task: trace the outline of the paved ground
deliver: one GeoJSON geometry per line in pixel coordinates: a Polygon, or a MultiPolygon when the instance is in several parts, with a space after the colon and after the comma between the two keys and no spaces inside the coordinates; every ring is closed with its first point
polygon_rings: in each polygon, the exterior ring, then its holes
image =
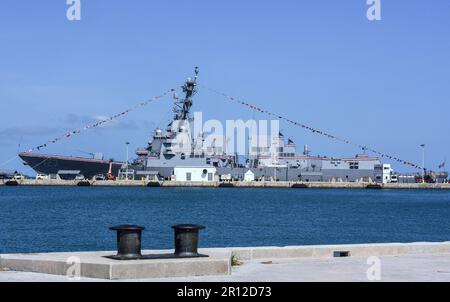
{"type": "MultiPolygon", "coordinates": [[[[374,259],[370,259],[359,257],[339,258],[315,260],[311,259],[303,260],[276,261],[267,263],[257,262],[248,262],[233,268],[232,275],[226,276],[193,277],[183,278],[147,279],[136,281],[162,281],[166,282],[179,281],[183,282],[210,281],[238,282],[279,281],[298,281],[302,282],[315,281],[352,281],[357,282],[372,281],[367,278],[368,270],[371,277],[376,278],[379,271],[381,281],[391,282],[404,281],[425,281],[450,282],[450,254],[441,254],[439,255],[412,255],[396,257],[380,257],[378,262],[374,259]]],[[[69,281],[65,277],[42,274],[18,272],[0,272],[0,282],[17,281],[21,282],[36,281],[48,282],[59,281],[69,281]]],[[[105,281],[84,278],[80,281],[105,281]]]]}

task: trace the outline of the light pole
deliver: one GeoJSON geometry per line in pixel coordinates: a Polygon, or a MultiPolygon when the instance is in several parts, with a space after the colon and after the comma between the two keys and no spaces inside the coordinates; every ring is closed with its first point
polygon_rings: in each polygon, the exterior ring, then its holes
{"type": "Polygon", "coordinates": [[[129,173],[128,169],[129,153],[129,147],[130,143],[128,142],[126,142],[126,173],[125,171],[126,175],[125,179],[128,180],[128,171],[129,173]]]}
{"type": "Polygon", "coordinates": [[[425,146],[427,145],[423,144],[419,146],[422,147],[422,183],[425,183],[425,146]]]}
{"type": "Polygon", "coordinates": [[[126,165],[128,170],[129,153],[128,147],[130,143],[128,142],[126,142],[126,165]]]}

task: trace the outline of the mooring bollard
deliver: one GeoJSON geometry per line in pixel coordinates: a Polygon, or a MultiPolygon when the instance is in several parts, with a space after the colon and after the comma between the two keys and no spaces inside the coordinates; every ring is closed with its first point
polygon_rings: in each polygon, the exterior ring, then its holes
{"type": "Polygon", "coordinates": [[[208,257],[208,255],[198,254],[198,240],[199,230],[206,228],[202,225],[186,224],[181,224],[172,226],[174,230],[175,244],[175,252],[170,254],[154,254],[142,255],[141,250],[141,241],[142,231],[146,228],[135,225],[122,225],[109,228],[112,230],[117,231],[117,255],[105,256],[104,257],[116,260],[143,260],[162,259],[187,258],[208,257]]]}
{"type": "Polygon", "coordinates": [[[118,251],[116,256],[109,257],[118,260],[129,260],[140,259],[142,258],[141,249],[141,238],[142,232],[145,228],[140,226],[134,225],[121,225],[119,226],[111,227],[110,230],[117,231],[117,249],[118,251]]]}
{"type": "Polygon", "coordinates": [[[177,257],[201,257],[205,255],[198,254],[198,238],[199,230],[206,228],[202,225],[184,224],[180,225],[175,225],[171,227],[174,229],[175,245],[175,251],[174,255],[177,257]]]}

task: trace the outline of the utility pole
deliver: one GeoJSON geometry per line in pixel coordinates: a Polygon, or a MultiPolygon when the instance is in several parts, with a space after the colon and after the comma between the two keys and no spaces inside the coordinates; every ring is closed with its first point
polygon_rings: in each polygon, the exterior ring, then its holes
{"type": "Polygon", "coordinates": [[[131,143],[127,142],[126,143],[126,166],[128,170],[129,153],[129,144],[131,143]]]}
{"type": "Polygon", "coordinates": [[[125,145],[126,143],[126,171],[126,175],[125,179],[128,180],[129,170],[128,170],[129,154],[129,148],[130,142],[126,142],[125,145]]]}
{"type": "Polygon", "coordinates": [[[422,183],[425,183],[425,146],[427,145],[423,144],[419,146],[423,147],[422,148],[422,183]]]}

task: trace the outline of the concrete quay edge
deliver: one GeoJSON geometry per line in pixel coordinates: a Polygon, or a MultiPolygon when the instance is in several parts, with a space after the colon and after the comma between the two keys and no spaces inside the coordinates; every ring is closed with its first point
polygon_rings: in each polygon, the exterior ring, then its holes
{"type": "Polygon", "coordinates": [[[450,253],[450,242],[417,242],[413,243],[384,243],[362,244],[330,245],[293,246],[279,247],[258,247],[236,248],[231,248],[232,255],[242,261],[272,259],[283,259],[290,258],[297,259],[306,258],[325,259],[334,257],[334,252],[348,252],[351,257],[389,256],[413,255],[420,254],[435,254],[450,253]]]}
{"type": "MultiPolygon", "coordinates": [[[[81,277],[104,279],[111,280],[200,276],[227,275],[231,273],[231,261],[233,257],[240,261],[286,260],[319,259],[332,259],[335,252],[349,252],[349,257],[371,257],[417,255],[450,254],[450,242],[417,242],[413,243],[386,243],[364,244],[330,245],[294,246],[276,247],[241,247],[200,249],[199,252],[210,255],[210,258],[147,260],[138,260],[122,262],[112,260],[102,257],[116,252],[76,252],[29,254],[6,254],[0,255],[0,269],[6,269],[14,271],[31,272],[59,275],[66,275],[67,271],[73,264],[71,257],[78,257],[80,261],[80,269],[81,277]]],[[[142,252],[148,254],[172,253],[173,250],[153,250],[142,252]]]]}
{"type": "MultiPolygon", "coordinates": [[[[0,270],[5,270],[40,273],[66,276],[68,271],[74,268],[74,261],[79,261],[80,277],[111,280],[157,278],[198,276],[219,275],[229,275],[231,271],[230,251],[215,251],[210,249],[206,249],[201,252],[207,252],[210,257],[206,258],[141,260],[119,261],[106,258],[103,256],[113,255],[117,252],[76,252],[54,253],[22,254],[6,254],[0,255],[0,270]]],[[[173,250],[154,250],[150,251],[143,251],[144,254],[156,254],[173,253],[173,250]]]]}
{"type": "MultiPolygon", "coordinates": [[[[316,189],[363,189],[375,184],[364,182],[307,182],[285,181],[272,182],[270,181],[258,181],[248,182],[244,181],[224,182],[212,181],[214,182],[194,182],[172,181],[166,181],[152,182],[140,180],[119,180],[117,181],[89,181],[90,186],[101,187],[145,187],[149,186],[160,187],[193,187],[216,188],[222,187],[247,188],[290,188],[299,184],[305,188],[316,189]]],[[[450,190],[450,183],[438,183],[434,184],[424,183],[389,183],[387,184],[376,184],[381,189],[423,189],[450,190]]],[[[40,180],[29,179],[18,181],[20,186],[77,186],[79,181],[63,180],[40,180]]],[[[0,186],[4,185],[6,181],[0,181],[0,186]]]]}

